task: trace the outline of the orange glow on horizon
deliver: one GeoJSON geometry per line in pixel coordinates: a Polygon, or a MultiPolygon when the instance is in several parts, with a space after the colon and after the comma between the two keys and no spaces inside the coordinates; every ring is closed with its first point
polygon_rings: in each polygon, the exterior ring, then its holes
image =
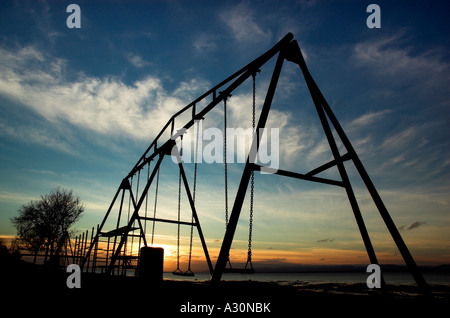
{"type": "MultiPolygon", "coordinates": [[[[305,248],[298,247],[292,250],[276,249],[261,249],[253,248],[252,260],[255,270],[262,269],[281,269],[291,267],[299,268],[303,265],[366,265],[371,264],[365,250],[350,250],[327,248],[323,247],[305,248]]],[[[168,236],[158,242],[150,246],[150,241],[147,242],[149,247],[160,247],[164,249],[164,272],[173,272],[177,267],[177,253],[176,236],[168,236]]],[[[208,272],[207,264],[203,250],[197,238],[194,242],[192,250],[191,263],[191,269],[195,272],[208,272]]],[[[232,248],[230,251],[230,260],[233,266],[239,268],[245,265],[247,258],[247,248],[232,248]]],[[[377,254],[378,259],[381,264],[394,264],[403,265],[405,264],[402,258],[398,253],[378,251],[377,254]]],[[[180,271],[186,271],[188,267],[189,251],[189,246],[184,243],[180,246],[180,271]]],[[[442,264],[442,259],[437,259],[426,255],[420,256],[415,254],[415,259],[419,265],[427,265],[436,266],[442,264]]],[[[208,246],[208,250],[213,267],[214,267],[220,250],[221,242],[207,242],[208,246]]],[[[127,247],[127,254],[131,251],[133,256],[138,256],[140,247],[144,246],[142,241],[135,240],[132,245],[129,241],[127,247]]],[[[100,242],[99,246],[98,257],[105,259],[107,242],[100,242]]],[[[9,240],[14,236],[3,236],[8,246],[9,240]]],[[[112,242],[109,247],[112,249],[112,242]]],[[[108,257],[112,257],[110,253],[108,257]]]]}

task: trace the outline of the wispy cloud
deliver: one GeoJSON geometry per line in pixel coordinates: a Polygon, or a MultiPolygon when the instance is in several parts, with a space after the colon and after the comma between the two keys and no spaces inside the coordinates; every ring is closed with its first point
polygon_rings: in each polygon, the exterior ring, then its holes
{"type": "Polygon", "coordinates": [[[203,34],[198,35],[194,41],[194,47],[196,51],[196,52],[201,53],[210,52],[215,50],[217,46],[212,37],[205,33],[201,33],[203,34]]]}
{"type": "Polygon", "coordinates": [[[43,146],[47,148],[57,150],[57,151],[74,155],[79,153],[73,146],[75,141],[69,130],[65,128],[63,133],[62,129],[62,125],[46,125],[41,122],[34,122],[32,126],[25,123],[12,123],[5,119],[0,118],[0,135],[7,136],[13,138],[17,141],[29,144],[34,144],[43,146]]]}
{"type": "Polygon", "coordinates": [[[20,170],[30,173],[32,173],[44,175],[56,175],[56,172],[49,170],[30,169],[26,169],[24,168],[20,170]]]}
{"type": "Polygon", "coordinates": [[[445,54],[439,48],[419,54],[414,54],[411,46],[402,47],[400,43],[404,42],[401,34],[397,34],[374,41],[373,40],[358,43],[354,46],[353,53],[353,58],[359,66],[363,66],[370,67],[375,73],[380,75],[395,76],[397,82],[411,81],[421,80],[415,84],[421,85],[422,89],[426,88],[431,88],[436,84],[444,80],[449,81],[449,75],[450,64],[443,61],[442,57],[445,54]]]}
{"type": "Polygon", "coordinates": [[[141,56],[131,53],[128,53],[126,57],[127,57],[127,59],[131,64],[137,68],[141,68],[145,66],[150,65],[150,63],[142,58],[141,56]]]}
{"type": "Polygon", "coordinates": [[[6,190],[5,188],[2,188],[0,192],[0,201],[11,201],[17,203],[24,203],[36,199],[36,198],[28,194],[24,193],[11,192],[6,190]]]}
{"type": "Polygon", "coordinates": [[[302,5],[306,6],[307,7],[312,7],[316,5],[321,1],[319,0],[299,0],[298,2],[302,5]]]}
{"type": "MultiPolygon", "coordinates": [[[[30,46],[16,49],[10,49],[0,48],[0,94],[26,106],[53,123],[67,122],[77,127],[105,135],[114,136],[124,136],[129,138],[146,140],[155,135],[166,121],[177,111],[186,104],[198,93],[207,89],[207,82],[194,79],[187,84],[183,82],[172,92],[166,91],[159,78],[150,76],[146,77],[131,84],[127,84],[119,79],[111,77],[100,78],[86,75],[80,75],[74,80],[70,80],[66,71],[67,65],[66,61],[49,56],[33,47],[30,46]],[[183,99],[190,96],[189,100],[183,99]]],[[[132,59],[136,65],[143,65],[144,61],[133,55],[132,59]]],[[[9,133],[19,133],[12,127],[6,128],[7,123],[3,122],[4,129],[9,129],[9,133]]]]}
{"type": "MultiPolygon", "coordinates": [[[[40,124],[26,127],[22,124],[9,125],[7,121],[0,120],[0,132],[25,142],[31,142],[67,153],[74,153],[76,138],[72,138],[67,122],[74,127],[102,136],[128,138],[147,141],[155,136],[170,117],[202,92],[206,91],[210,85],[206,80],[194,78],[186,82],[181,82],[171,91],[166,90],[160,78],[148,76],[131,84],[125,83],[118,78],[110,77],[100,78],[83,74],[78,76],[73,80],[69,80],[67,61],[50,56],[32,46],[15,49],[0,48],[0,93],[16,102],[24,105],[46,119],[40,124]],[[45,120],[49,121],[53,125],[45,125],[45,120]]],[[[311,146],[309,139],[303,137],[310,134],[310,127],[299,128],[293,125],[289,112],[273,109],[267,123],[268,127],[279,128],[281,137],[279,157],[284,165],[291,165],[302,151],[311,146]]],[[[251,115],[252,93],[238,93],[229,100],[229,127],[245,129],[251,127],[251,115]]],[[[216,128],[223,118],[221,109],[216,109],[207,121],[216,128]]],[[[135,55],[129,54],[128,59],[138,67],[147,63],[135,55]]],[[[258,113],[265,97],[263,90],[258,90],[256,98],[258,113]]],[[[180,127],[186,123],[180,121],[175,124],[180,127]]]]}
{"type": "Polygon", "coordinates": [[[135,67],[140,68],[149,65],[150,63],[145,60],[139,55],[134,54],[132,53],[128,53],[127,56],[127,60],[135,67]]]}
{"type": "Polygon", "coordinates": [[[422,225],[426,223],[424,222],[422,222],[416,221],[406,228],[407,230],[411,230],[417,228],[422,225]]]}
{"type": "Polygon", "coordinates": [[[258,23],[256,18],[255,13],[250,7],[248,2],[241,2],[236,6],[224,11],[221,15],[221,19],[230,30],[235,40],[239,42],[263,42],[271,39],[272,35],[271,30],[266,30],[258,23]]]}
{"type": "Polygon", "coordinates": [[[392,113],[392,110],[388,109],[373,112],[369,112],[358,117],[352,120],[349,125],[345,126],[349,129],[357,127],[363,127],[367,125],[371,124],[378,120],[382,118],[387,114],[392,113]]]}
{"type": "Polygon", "coordinates": [[[382,147],[386,147],[392,149],[406,148],[405,147],[406,145],[412,143],[410,142],[416,141],[420,130],[418,127],[412,126],[403,130],[392,135],[385,139],[382,145],[382,147]]]}
{"type": "Polygon", "coordinates": [[[50,7],[48,1],[39,1],[38,6],[23,6],[28,8],[26,10],[30,15],[31,19],[41,35],[48,40],[51,45],[55,44],[57,38],[63,36],[63,32],[57,31],[61,29],[52,25],[51,21],[52,15],[50,11],[50,7]]]}
{"type": "Polygon", "coordinates": [[[370,72],[371,85],[375,85],[377,99],[385,105],[384,109],[373,111],[353,120],[348,127],[354,129],[353,135],[358,136],[358,131],[365,129],[369,138],[363,149],[366,155],[375,154],[382,160],[375,164],[375,170],[384,174],[394,176],[399,180],[426,178],[426,176],[437,176],[436,170],[442,175],[444,165],[442,158],[448,147],[448,138],[443,133],[448,125],[448,120],[445,116],[435,117],[439,113],[444,114],[448,108],[448,89],[450,65],[446,56],[445,50],[439,46],[423,50],[421,45],[416,43],[409,43],[408,31],[402,31],[375,39],[359,42],[354,45],[350,59],[358,69],[370,72]],[[392,123],[389,128],[385,120],[392,123]],[[366,129],[368,124],[372,124],[372,128],[366,129]],[[374,124],[381,124],[378,128],[374,124]]]}
{"type": "Polygon", "coordinates": [[[423,225],[424,224],[426,224],[426,222],[423,222],[417,221],[413,223],[408,226],[404,225],[399,226],[398,229],[401,230],[411,230],[419,227],[423,225]]]}
{"type": "Polygon", "coordinates": [[[443,124],[438,122],[422,122],[397,120],[402,114],[390,108],[378,111],[372,111],[357,117],[344,126],[351,137],[352,143],[359,154],[369,161],[373,160],[371,170],[384,175],[401,180],[422,178],[426,175],[431,176],[436,176],[444,171],[445,165],[441,153],[447,150],[446,140],[439,140],[435,129],[443,124]],[[389,126],[390,121],[396,124],[389,126]],[[438,142],[443,146],[437,147],[438,142]]]}
{"type": "Polygon", "coordinates": [[[317,240],[317,243],[327,243],[332,242],[335,240],[333,239],[326,238],[324,239],[317,240]]]}

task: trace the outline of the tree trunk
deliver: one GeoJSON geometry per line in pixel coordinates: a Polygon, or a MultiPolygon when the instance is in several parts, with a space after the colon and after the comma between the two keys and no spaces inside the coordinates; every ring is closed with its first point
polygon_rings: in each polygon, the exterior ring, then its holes
{"type": "Polygon", "coordinates": [[[47,259],[49,251],[50,242],[47,242],[46,245],[46,249],[45,253],[44,264],[48,263],[47,262],[47,259]]]}

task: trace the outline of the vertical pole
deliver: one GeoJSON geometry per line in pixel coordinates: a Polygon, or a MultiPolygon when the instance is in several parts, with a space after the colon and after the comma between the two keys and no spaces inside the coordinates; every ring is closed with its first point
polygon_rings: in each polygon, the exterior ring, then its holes
{"type": "Polygon", "coordinates": [[[72,252],[73,262],[74,263],[78,264],[79,263],[77,259],[76,261],[77,251],[77,245],[78,237],[75,237],[74,248],[72,252]]]}
{"type": "Polygon", "coordinates": [[[68,240],[70,239],[68,235],[68,233],[64,241],[64,254],[63,265],[65,269],[68,264],[68,250],[67,252],[68,246],[67,246],[68,244],[68,240]]]}
{"type": "Polygon", "coordinates": [[[78,240],[77,256],[78,261],[82,258],[81,251],[82,238],[82,234],[80,234],[78,240]]]}
{"type": "MultiPolygon", "coordinates": [[[[91,247],[93,242],[94,236],[94,227],[92,227],[91,234],[91,238],[90,240],[89,247],[91,247]]],[[[90,257],[90,253],[89,256],[86,252],[87,265],[86,270],[86,272],[88,272],[90,260],[91,259],[90,257]]]]}
{"type": "MultiPolygon", "coordinates": [[[[69,236],[68,241],[69,246],[70,250],[70,253],[72,256],[73,259],[73,252],[71,239],[69,236]]],[[[67,259],[68,265],[70,261],[69,259],[69,255],[67,255],[67,259]]]]}
{"type": "MultiPolygon", "coordinates": [[[[87,252],[87,246],[88,238],[89,230],[86,230],[86,233],[84,241],[83,254],[82,253],[83,260],[86,256],[87,252]]],[[[86,273],[88,270],[88,268],[86,268],[86,273]]]]}
{"type": "MultiPolygon", "coordinates": [[[[107,247],[106,251],[105,262],[104,266],[105,270],[106,271],[108,264],[109,255],[110,247],[110,238],[108,235],[107,247]]],[[[102,270],[102,275],[103,273],[103,268],[102,270]]]]}
{"type": "Polygon", "coordinates": [[[224,270],[228,259],[231,246],[241,211],[251,174],[258,150],[258,147],[260,135],[260,128],[264,128],[265,126],[276,88],[281,71],[284,59],[283,51],[280,51],[274,69],[265,100],[256,129],[256,137],[253,141],[241,179],[234,203],[219,255],[214,271],[211,278],[211,283],[216,284],[220,282],[224,270]]]}
{"type": "MultiPolygon", "coordinates": [[[[94,244],[94,250],[93,263],[92,272],[95,273],[97,264],[98,248],[98,243],[99,245],[98,239],[97,239],[94,244]]],[[[97,229],[95,238],[96,237],[98,237],[99,233],[99,224],[97,224],[97,229]]]]}
{"type": "Polygon", "coordinates": [[[83,258],[84,256],[84,237],[85,233],[83,231],[82,235],[80,247],[80,257],[83,258]]]}

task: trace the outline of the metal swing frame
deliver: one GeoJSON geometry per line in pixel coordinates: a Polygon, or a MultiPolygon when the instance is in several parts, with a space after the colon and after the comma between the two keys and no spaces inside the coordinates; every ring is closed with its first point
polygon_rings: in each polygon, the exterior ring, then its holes
{"type": "Polygon", "coordinates": [[[253,142],[246,163],[241,179],[219,255],[211,280],[212,284],[217,284],[220,280],[225,268],[247,189],[253,171],[263,171],[282,176],[343,187],[346,192],[371,263],[378,264],[377,258],[364,222],[344,164],[345,161],[351,161],[354,165],[364,183],[405,262],[409,270],[419,287],[425,294],[429,294],[428,286],[388,212],[388,211],[356,152],[320,90],[309,72],[297,41],[293,40],[292,34],[288,34],[280,41],[281,45],[276,63],[256,129],[256,138],[253,142]],[[265,127],[283,64],[285,60],[292,62],[298,65],[302,73],[313,101],[334,159],[304,174],[278,169],[277,170],[255,164],[261,138],[260,129],[265,127]],[[318,173],[328,170],[333,167],[337,167],[341,180],[335,180],[317,177],[318,173]],[[332,129],[333,127],[345,148],[347,153],[340,155],[332,129]]]}
{"type": "Polygon", "coordinates": [[[336,186],[343,188],[347,195],[371,264],[379,264],[370,239],[345,167],[343,162],[351,162],[361,177],[408,268],[419,287],[428,295],[428,286],[401,236],[379,194],[344,131],[308,70],[299,46],[292,34],[288,33],[272,48],[238,71],[202,95],[172,116],[129,173],[122,181],[104,218],[83,260],[82,267],[89,263],[89,257],[100,236],[106,234],[102,229],[120,192],[129,191],[134,211],[126,227],[120,229],[121,239],[110,260],[107,273],[111,273],[115,263],[119,258],[128,233],[137,227],[144,242],[147,247],[141,220],[147,220],[189,225],[197,228],[211,276],[211,283],[216,284],[220,281],[225,268],[251,175],[255,171],[263,171],[286,177],[336,186]],[[164,157],[172,154],[176,139],[216,106],[229,96],[232,92],[277,54],[277,58],[265,99],[256,128],[256,137],[253,141],[241,178],[218,258],[213,269],[189,186],[179,154],[175,153],[179,160],[178,165],[191,208],[194,222],[182,222],[140,216],[139,211],[157,171],[164,157]],[[314,104],[334,159],[304,174],[280,169],[276,170],[256,164],[255,161],[261,137],[260,130],[265,127],[283,65],[286,60],[299,66],[314,104]],[[141,195],[136,202],[129,180],[155,158],[157,161],[141,195]],[[191,111],[191,119],[178,131],[174,133],[175,123],[179,115],[191,111]],[[341,180],[318,177],[318,173],[337,167],[341,180]],[[333,128],[347,152],[342,156],[338,150],[333,128]],[[213,99],[202,110],[197,111],[196,105],[207,98],[213,99]],[[170,139],[164,139],[163,134],[170,132],[170,139]]]}

